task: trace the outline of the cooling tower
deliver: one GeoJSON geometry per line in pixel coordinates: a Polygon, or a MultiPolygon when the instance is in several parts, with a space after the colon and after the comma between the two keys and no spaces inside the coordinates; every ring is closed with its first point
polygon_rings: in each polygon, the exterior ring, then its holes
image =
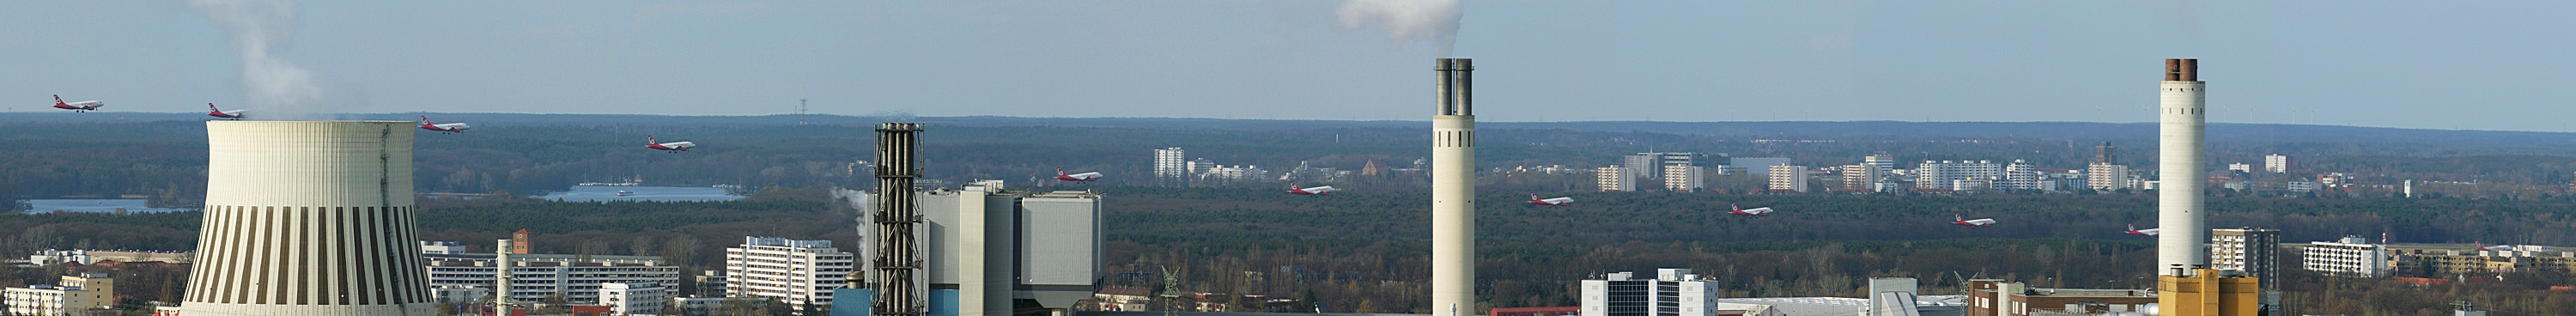
{"type": "Polygon", "coordinates": [[[185,298],[183,315],[436,315],[415,233],[412,156],[413,131],[409,121],[209,121],[209,178],[204,219],[185,298]]]}
{"type": "Polygon", "coordinates": [[[1434,134],[1432,176],[1433,195],[1432,288],[1433,315],[1438,316],[1459,316],[1477,314],[1475,291],[1474,215],[1475,205],[1475,133],[1471,94],[1471,59],[1437,59],[1439,103],[1433,121],[1434,134]]]}
{"type": "Polygon", "coordinates": [[[2205,127],[2204,82],[2197,80],[2196,59],[2167,59],[2160,95],[2159,210],[2158,269],[2166,274],[2184,274],[2207,264],[2206,242],[2208,233],[2203,192],[2204,183],[2204,131],[2205,127]]]}

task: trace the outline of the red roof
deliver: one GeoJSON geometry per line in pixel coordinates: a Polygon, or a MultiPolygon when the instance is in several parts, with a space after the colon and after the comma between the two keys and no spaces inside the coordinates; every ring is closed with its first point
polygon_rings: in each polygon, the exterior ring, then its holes
{"type": "Polygon", "coordinates": [[[1565,306],[1563,307],[1526,307],[1504,308],[1494,308],[1490,310],[1489,316],[1540,316],[1571,315],[1576,314],[1580,311],[1580,306],[1565,306]]]}

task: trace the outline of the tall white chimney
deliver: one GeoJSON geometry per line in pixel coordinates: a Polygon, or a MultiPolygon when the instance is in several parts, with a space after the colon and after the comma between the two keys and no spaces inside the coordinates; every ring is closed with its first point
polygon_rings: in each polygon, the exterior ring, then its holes
{"type": "Polygon", "coordinates": [[[2158,270],[2170,273],[2187,273],[2208,264],[2205,246],[2208,234],[2203,191],[2205,184],[2203,167],[2205,160],[2204,150],[2205,110],[2204,83],[2197,78],[2196,59],[2166,59],[2160,97],[2159,224],[2158,270]]]}
{"type": "Polygon", "coordinates": [[[1432,157],[1433,187],[1432,296],[1433,310],[1452,314],[1435,316],[1464,316],[1476,313],[1474,233],[1475,187],[1475,133],[1471,94],[1471,60],[1463,58],[1441,58],[1436,64],[1439,80],[1439,101],[1433,121],[1434,133],[1432,157]]]}

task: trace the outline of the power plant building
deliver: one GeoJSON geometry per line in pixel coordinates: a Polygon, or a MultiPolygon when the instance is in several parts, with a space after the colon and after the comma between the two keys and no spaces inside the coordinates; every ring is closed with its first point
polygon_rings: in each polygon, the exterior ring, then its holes
{"type": "Polygon", "coordinates": [[[931,314],[1010,316],[1016,307],[1034,305],[1069,316],[1076,300],[1092,297],[1096,285],[1105,275],[1105,262],[1101,194],[1085,191],[1028,192],[1008,190],[1002,180],[983,180],[954,189],[936,189],[915,193],[925,229],[915,231],[923,245],[931,314]]]}
{"type": "Polygon", "coordinates": [[[1649,279],[1636,278],[1632,272],[1609,273],[1602,279],[1581,281],[1579,316],[1719,316],[1721,288],[1719,283],[1692,273],[1690,269],[1658,269],[1656,277],[1649,279]]]}
{"type": "Polygon", "coordinates": [[[431,315],[436,312],[419,247],[415,221],[412,157],[414,126],[408,121],[210,121],[206,123],[209,142],[208,184],[203,222],[183,306],[183,315],[431,315]]]}

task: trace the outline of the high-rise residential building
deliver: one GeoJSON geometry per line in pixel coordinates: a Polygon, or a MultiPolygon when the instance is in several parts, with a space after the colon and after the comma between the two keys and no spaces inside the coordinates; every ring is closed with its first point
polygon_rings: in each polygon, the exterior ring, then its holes
{"type": "Polygon", "coordinates": [[[648,282],[636,283],[611,283],[601,284],[596,294],[598,304],[610,306],[615,315],[660,315],[670,301],[672,290],[658,283],[648,282]]]}
{"type": "Polygon", "coordinates": [[[1749,173],[1757,175],[1768,175],[1769,166],[1793,164],[1792,159],[1783,157],[1734,157],[1728,159],[1730,162],[1729,167],[1742,168],[1749,173]]]}
{"type": "Polygon", "coordinates": [[[1768,189],[1775,191],[1792,191],[1804,193],[1809,191],[1808,184],[1809,176],[1803,166],[1791,165],[1774,165],[1767,168],[1768,178],[1768,189]]]}
{"type": "Polygon", "coordinates": [[[1917,189],[1946,189],[1968,191],[1974,191],[1980,188],[1958,188],[1959,183],[1986,183],[2002,176],[2002,166],[1988,161],[1927,161],[1914,168],[1917,189]]]}
{"type": "MultiPolygon", "coordinates": [[[[569,304],[591,304],[599,302],[598,291],[603,284],[647,282],[662,284],[679,284],[681,276],[680,267],[668,264],[663,258],[656,256],[579,255],[563,254],[514,254],[508,258],[512,261],[509,299],[519,302],[542,302],[553,297],[561,297],[569,304]]],[[[501,266],[493,253],[452,253],[448,254],[423,254],[430,287],[439,291],[441,296],[464,295],[469,297],[441,297],[441,301],[475,301],[490,293],[501,266]],[[467,289],[485,289],[478,294],[467,289]]],[[[671,289],[665,296],[677,294],[676,289],[671,289]]]]}
{"type": "Polygon", "coordinates": [[[798,240],[768,237],[745,237],[744,244],[726,249],[727,296],[736,297],[766,297],[788,305],[799,311],[804,311],[807,306],[832,304],[832,289],[845,287],[847,281],[845,277],[857,268],[854,254],[835,249],[829,240],[798,240]]]}
{"type": "Polygon", "coordinates": [[[1700,166],[1698,159],[1701,155],[1697,153],[1691,153],[1649,152],[1623,156],[1621,167],[1632,182],[1649,184],[1665,182],[1663,177],[1668,166],[1700,166]]]}
{"type": "Polygon", "coordinates": [[[1862,164],[1875,166],[1880,173],[1884,174],[1896,170],[1897,162],[1894,156],[1885,154],[1866,155],[1862,164]]]}
{"type": "Polygon", "coordinates": [[[1658,275],[1652,279],[1637,279],[1632,272],[1609,273],[1602,279],[1581,281],[1580,316],[1717,316],[1719,311],[1717,299],[1721,297],[1720,283],[1691,273],[1689,269],[1669,269],[1657,269],[1658,275]]]}
{"type": "Polygon", "coordinates": [[[1105,274],[1105,261],[1101,194],[1085,191],[1028,192],[1008,190],[1000,180],[978,181],[958,189],[920,192],[915,196],[925,223],[939,229],[920,232],[928,275],[924,276],[934,297],[953,297],[952,306],[931,306],[931,310],[955,311],[957,315],[1011,315],[1015,300],[1031,300],[1041,307],[1069,314],[1074,301],[1091,297],[1097,283],[1105,274]]]}
{"type": "Polygon", "coordinates": [[[2105,164],[2118,165],[2117,156],[2117,147],[2112,146],[2110,142],[2104,142],[2095,148],[2097,149],[2091,164],[2105,164]]]}
{"type": "Polygon", "coordinates": [[[1846,165],[1841,167],[1842,187],[1847,190],[1864,191],[1875,191],[1876,185],[1884,179],[1884,169],[1880,169],[1878,165],[1863,163],[1865,164],[1846,165]]]}
{"type": "Polygon", "coordinates": [[[2265,155],[2265,160],[2264,171],[2272,173],[2286,173],[2292,168],[2290,156],[2275,154],[2265,155]]]}
{"type": "Polygon", "coordinates": [[[1601,192],[1626,192],[1635,191],[1635,183],[1624,168],[1618,165],[1595,168],[1596,184],[1601,192]]]}
{"type": "Polygon", "coordinates": [[[1185,157],[1184,149],[1176,147],[1161,149],[1156,149],[1154,153],[1154,169],[1156,185],[1168,187],[1187,186],[1190,173],[1189,165],[1185,157]]]}
{"type": "Polygon", "coordinates": [[[2389,276],[2391,267],[2386,245],[2371,243],[2358,236],[2347,236],[2335,242],[2312,242],[2301,249],[2302,255],[2301,267],[2305,270],[2327,275],[2350,277],[2375,278],[2389,276]]]}
{"type": "Polygon", "coordinates": [[[2089,166],[2085,174],[2085,181],[2086,187],[2093,190],[2110,191],[2129,188],[2129,170],[2127,166],[2101,163],[2096,163],[2089,166]]]}
{"type": "Polygon", "coordinates": [[[438,308],[423,273],[415,221],[413,151],[414,127],[405,121],[209,121],[205,122],[208,141],[207,185],[202,224],[182,306],[187,315],[428,315],[438,308]]]}
{"type": "Polygon", "coordinates": [[[105,272],[84,272],[74,275],[62,276],[59,283],[51,285],[34,285],[19,287],[10,287],[0,291],[0,306],[8,315],[92,315],[93,311],[114,307],[116,303],[114,280],[105,272]]]}
{"type": "Polygon", "coordinates": [[[2235,229],[2212,229],[2209,250],[2210,269],[2243,271],[2248,276],[2259,278],[2261,286],[2268,290],[2275,289],[2279,275],[2279,265],[2280,231],[2274,229],[2239,228],[2235,229]]]}
{"type": "Polygon", "coordinates": [[[1663,170],[1663,186],[1670,192],[1695,192],[1705,187],[1706,172],[1704,167],[1680,165],[1664,165],[1663,170]]]}
{"type": "Polygon", "coordinates": [[[1996,188],[2011,190],[2038,190],[2043,188],[2039,183],[2042,176],[2034,165],[2023,160],[2017,159],[2004,167],[2002,181],[1996,182],[1996,188]]]}

